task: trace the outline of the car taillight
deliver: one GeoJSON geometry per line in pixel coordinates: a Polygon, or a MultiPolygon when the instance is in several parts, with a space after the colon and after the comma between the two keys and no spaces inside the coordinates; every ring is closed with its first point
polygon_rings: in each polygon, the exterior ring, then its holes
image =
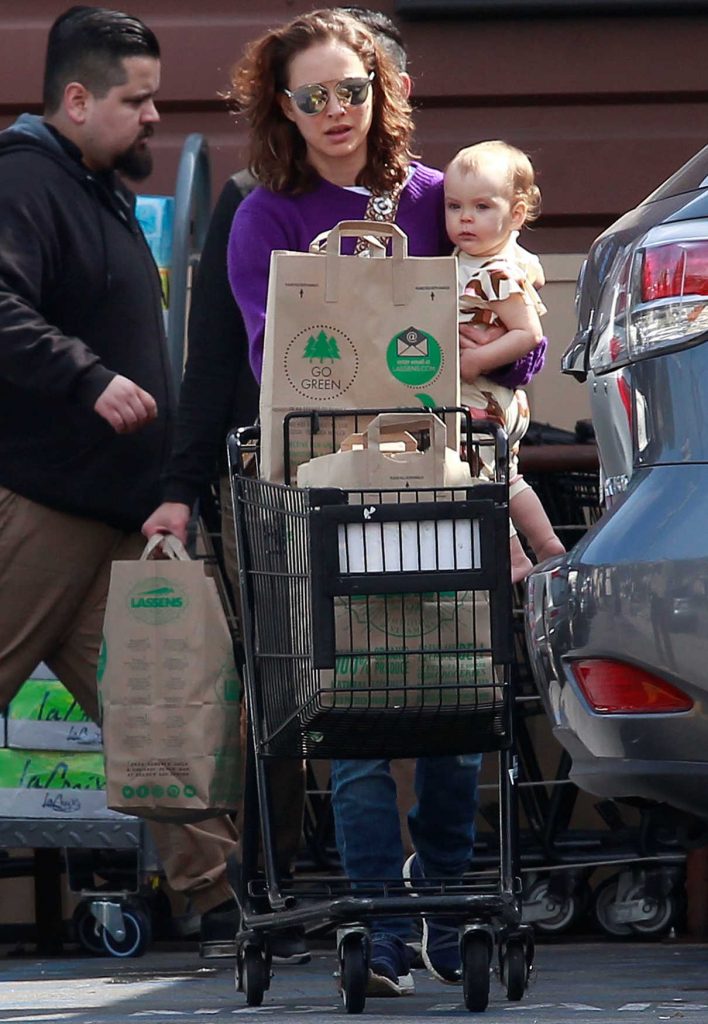
{"type": "Polygon", "coordinates": [[[644,252],[641,275],[641,298],[643,302],[649,302],[659,299],[682,297],[689,295],[703,296],[708,295],[708,240],[683,243],[678,242],[656,247],[644,252]]]}
{"type": "Polygon", "coordinates": [[[693,700],[675,686],[655,675],[635,666],[607,659],[585,659],[572,662],[570,666],[574,677],[584,696],[595,712],[603,714],[662,714],[689,711],[693,706],[693,700]]]}
{"type": "Polygon", "coordinates": [[[602,374],[636,360],[654,355],[662,348],[677,348],[702,340],[708,333],[708,237],[705,221],[695,220],[658,225],[635,243],[617,252],[602,288],[590,356],[590,366],[596,374],[602,374]]]}
{"type": "Polygon", "coordinates": [[[689,343],[708,331],[708,238],[686,238],[655,245],[647,245],[640,253],[637,285],[633,295],[629,341],[630,353],[634,356],[651,355],[658,348],[689,343]]]}
{"type": "Polygon", "coordinates": [[[629,304],[630,275],[633,263],[633,250],[627,247],[616,255],[602,288],[601,299],[596,314],[593,341],[590,354],[590,365],[595,373],[602,373],[626,363],[630,357],[627,338],[627,311],[629,304]]]}

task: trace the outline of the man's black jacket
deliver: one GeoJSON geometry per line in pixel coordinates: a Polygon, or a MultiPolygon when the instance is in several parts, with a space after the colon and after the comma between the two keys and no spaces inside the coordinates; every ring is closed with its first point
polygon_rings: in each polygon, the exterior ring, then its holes
{"type": "Polygon", "coordinates": [[[159,501],[159,478],[170,446],[171,398],[158,272],[133,212],[134,199],[113,174],[95,175],[82,164],[79,150],[36,117],[25,115],[0,135],[0,485],[52,508],[129,529],[138,527],[159,501]],[[96,400],[116,373],[128,377],[155,397],[159,412],[158,420],[131,435],[119,435],[92,409],[96,400]]]}

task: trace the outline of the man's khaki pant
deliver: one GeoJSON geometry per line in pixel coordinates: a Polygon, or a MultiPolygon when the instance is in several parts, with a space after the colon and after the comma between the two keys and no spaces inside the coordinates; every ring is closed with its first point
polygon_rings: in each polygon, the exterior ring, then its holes
{"type": "MultiPolygon", "coordinates": [[[[128,534],[95,521],[54,511],[0,487],[0,708],[4,707],[40,661],[45,661],[90,717],[97,720],[96,668],[112,560],[138,557],[145,543],[139,533],[128,534]]],[[[149,824],[170,887],[189,896],[196,911],[202,914],[233,895],[225,873],[225,858],[236,848],[238,833],[229,816],[222,816],[193,825],[149,824]]]]}

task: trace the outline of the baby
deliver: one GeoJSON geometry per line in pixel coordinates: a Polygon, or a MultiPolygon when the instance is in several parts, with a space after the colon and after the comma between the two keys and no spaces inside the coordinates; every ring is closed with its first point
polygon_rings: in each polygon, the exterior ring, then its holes
{"type": "MultiPolygon", "coordinates": [[[[519,445],[529,426],[530,414],[524,391],[505,385],[504,376],[510,365],[535,351],[543,335],[540,318],[546,311],[534,287],[545,283],[539,259],[516,244],[519,230],[539,214],[540,192],[535,183],[533,166],[525,153],[502,141],[488,141],[460,150],[445,171],[446,231],[457,249],[460,320],[466,325],[460,351],[461,399],[477,418],[493,419],[505,428],[509,441],[510,521],[527,539],[538,561],[565,552],[536,494],[518,472],[519,445]]],[[[517,583],[533,568],[514,529],[511,541],[512,579],[517,583]]],[[[494,457],[483,453],[481,475],[494,479],[494,457]]]]}

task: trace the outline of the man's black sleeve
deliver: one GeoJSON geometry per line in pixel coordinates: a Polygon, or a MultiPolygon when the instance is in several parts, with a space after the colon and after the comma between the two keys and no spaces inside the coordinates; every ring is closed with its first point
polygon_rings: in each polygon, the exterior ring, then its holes
{"type": "Polygon", "coordinates": [[[227,244],[235,210],[250,189],[242,175],[236,175],[226,183],[214,209],[193,284],[188,329],[188,356],[181,388],[173,452],[163,480],[163,500],[182,502],[191,506],[216,475],[224,459],[226,433],[233,427],[254,423],[258,412],[258,387],[249,364],[247,334],[241,314],[230,289],[227,270],[227,244]]]}

